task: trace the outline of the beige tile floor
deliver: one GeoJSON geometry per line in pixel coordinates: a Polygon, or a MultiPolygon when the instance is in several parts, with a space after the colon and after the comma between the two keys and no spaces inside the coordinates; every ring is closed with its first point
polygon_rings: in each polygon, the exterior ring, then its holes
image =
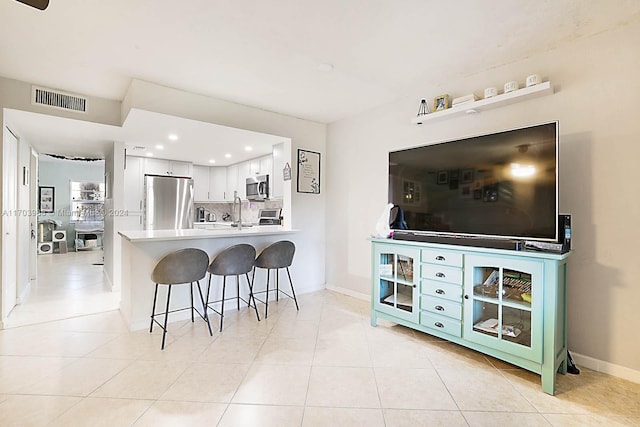
{"type": "Polygon", "coordinates": [[[355,426],[581,426],[640,425],[640,385],[584,369],[580,375],[559,376],[557,397],[542,393],[538,376],[450,343],[383,321],[376,329],[369,325],[367,302],[327,291],[301,295],[299,313],[288,298],[275,303],[268,319],[257,322],[252,311],[228,311],[223,332],[210,337],[202,320],[170,323],[166,349],[160,351],[160,332],[128,332],[117,310],[0,331],[0,426],[355,426]]]}
{"type": "Polygon", "coordinates": [[[102,265],[93,265],[102,263],[103,255],[102,250],[76,252],[72,251],[65,254],[45,254],[37,256],[38,271],[37,280],[31,281],[31,289],[25,301],[15,307],[10,314],[8,320],[8,327],[22,326],[111,310],[119,308],[120,292],[112,292],[106,288],[102,265]]]}

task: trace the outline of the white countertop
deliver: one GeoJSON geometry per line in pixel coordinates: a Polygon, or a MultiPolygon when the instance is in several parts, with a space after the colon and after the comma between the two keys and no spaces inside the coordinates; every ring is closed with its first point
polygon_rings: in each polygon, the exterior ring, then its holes
{"type": "Polygon", "coordinates": [[[282,234],[293,234],[298,232],[298,230],[292,229],[286,229],[279,225],[263,225],[261,226],[243,227],[241,231],[234,227],[223,227],[208,229],[199,228],[178,230],[147,230],[119,231],[120,235],[131,242],[144,242],[159,241],[180,240],[203,239],[220,238],[243,237],[282,234]]]}

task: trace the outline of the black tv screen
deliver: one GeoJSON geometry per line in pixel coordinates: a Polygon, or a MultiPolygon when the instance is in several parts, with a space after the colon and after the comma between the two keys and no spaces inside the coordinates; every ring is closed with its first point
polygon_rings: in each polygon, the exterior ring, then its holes
{"type": "Polygon", "coordinates": [[[558,121],[398,151],[389,152],[389,202],[402,208],[407,230],[428,234],[472,236],[557,241],[558,215],[558,121]]]}

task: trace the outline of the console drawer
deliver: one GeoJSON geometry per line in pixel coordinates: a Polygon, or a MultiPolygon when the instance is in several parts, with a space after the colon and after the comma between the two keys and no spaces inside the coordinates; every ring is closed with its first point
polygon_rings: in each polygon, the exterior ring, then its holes
{"type": "Polygon", "coordinates": [[[462,269],[458,268],[441,265],[422,264],[422,277],[428,279],[462,285],[462,269]]]}
{"type": "Polygon", "coordinates": [[[460,303],[462,300],[462,286],[459,284],[454,284],[426,279],[422,279],[421,288],[421,293],[423,294],[445,299],[460,303]]]}
{"type": "Polygon", "coordinates": [[[439,298],[423,295],[421,298],[421,309],[434,313],[434,314],[446,316],[454,319],[461,320],[462,318],[462,304],[439,298]]]}
{"type": "Polygon", "coordinates": [[[434,249],[423,249],[421,254],[422,258],[422,262],[426,262],[434,264],[451,266],[456,267],[463,267],[463,254],[461,253],[442,250],[434,249]]]}
{"type": "Polygon", "coordinates": [[[422,311],[420,315],[420,324],[426,327],[436,330],[458,337],[462,337],[462,327],[460,321],[445,317],[436,315],[425,311],[422,311]]]}

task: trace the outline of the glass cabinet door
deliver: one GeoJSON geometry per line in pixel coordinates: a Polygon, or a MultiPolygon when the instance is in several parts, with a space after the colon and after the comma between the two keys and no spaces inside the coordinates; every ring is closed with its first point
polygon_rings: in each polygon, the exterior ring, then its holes
{"type": "Polygon", "coordinates": [[[407,320],[418,321],[418,295],[416,283],[419,279],[418,269],[419,263],[419,251],[405,248],[377,246],[374,256],[374,268],[377,278],[378,287],[374,289],[376,309],[407,320]]]}
{"type": "Polygon", "coordinates": [[[542,354],[541,343],[542,329],[541,302],[542,295],[541,288],[542,268],[539,263],[523,261],[515,259],[500,259],[496,261],[496,257],[468,256],[466,260],[465,275],[465,337],[470,340],[534,360],[541,360],[542,354]]]}

